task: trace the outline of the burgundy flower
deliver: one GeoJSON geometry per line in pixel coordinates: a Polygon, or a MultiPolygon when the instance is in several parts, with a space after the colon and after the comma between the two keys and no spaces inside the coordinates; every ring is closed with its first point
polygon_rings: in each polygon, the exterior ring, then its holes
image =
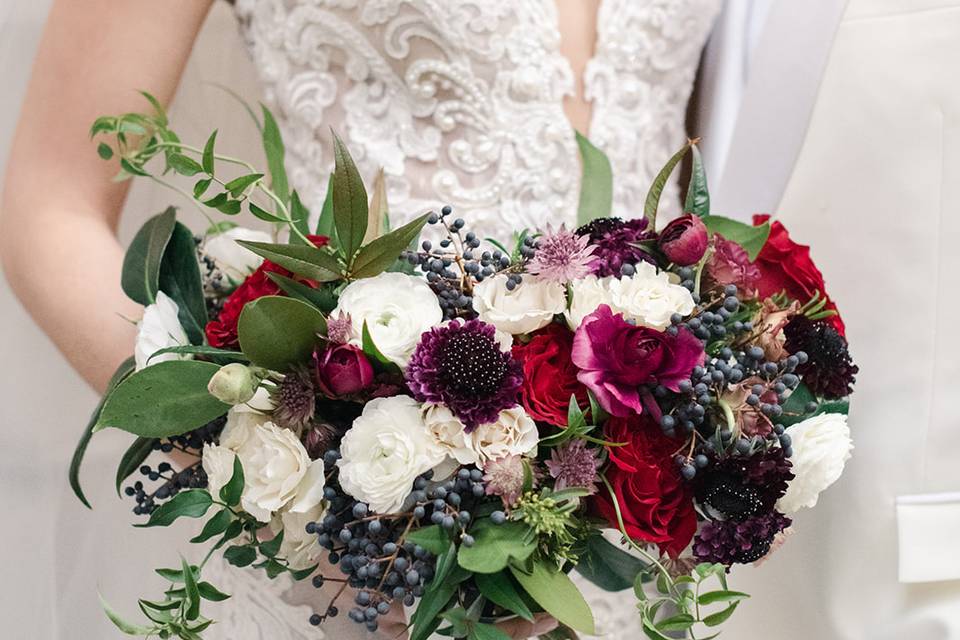
{"type": "Polygon", "coordinates": [[[374,378],[374,372],[371,364],[361,349],[349,344],[337,344],[329,346],[321,352],[315,353],[316,379],[320,390],[327,396],[331,398],[341,397],[356,393],[370,386],[374,378]]]}
{"type": "Polygon", "coordinates": [[[687,214],[670,222],[661,233],[658,241],[660,249],[670,261],[680,266],[688,266],[696,263],[704,256],[708,243],[708,230],[700,217],[691,214],[687,214]]]}
{"type": "Polygon", "coordinates": [[[520,364],[508,353],[502,351],[495,337],[495,327],[479,320],[454,320],[447,324],[434,328],[423,334],[406,370],[406,380],[414,398],[422,402],[444,403],[464,424],[470,432],[479,425],[495,421],[501,410],[516,406],[523,377],[520,364]]]}
{"type": "Polygon", "coordinates": [[[710,275],[717,284],[724,286],[732,284],[746,292],[755,292],[760,278],[760,270],[750,261],[747,253],[739,244],[725,239],[719,235],[714,235],[714,252],[707,263],[707,268],[710,275]]]}
{"type": "Polygon", "coordinates": [[[570,359],[574,334],[563,325],[552,323],[543,329],[532,334],[529,342],[515,344],[512,349],[513,356],[520,362],[523,370],[523,383],[520,393],[520,401],[532,418],[559,427],[566,427],[571,395],[575,395],[581,407],[589,403],[586,388],[577,380],[577,369],[570,359]]]}
{"type": "Polygon", "coordinates": [[[704,505],[709,516],[733,520],[742,520],[755,515],[773,510],[776,503],[785,493],[789,482],[794,478],[791,461],[785,456],[783,449],[776,447],[747,456],[730,456],[718,459],[712,456],[708,467],[697,474],[695,483],[697,499],[704,505]]]}
{"type": "Polygon", "coordinates": [[[804,382],[814,393],[830,399],[839,399],[852,394],[852,386],[859,369],[852,361],[846,340],[830,322],[822,320],[814,322],[802,315],[795,315],[783,329],[786,336],[785,348],[791,355],[801,351],[807,354],[807,360],[798,366],[796,370],[804,382]]]}
{"type": "Polygon", "coordinates": [[[693,547],[694,558],[702,562],[710,562],[731,565],[735,563],[747,564],[760,559],[768,553],[778,533],[790,526],[792,520],[782,514],[772,511],[740,521],[711,521],[705,524],[695,539],[693,547]]]}
{"type": "Polygon", "coordinates": [[[677,392],[680,382],[689,378],[694,367],[703,363],[705,356],[702,343],[686,329],[682,329],[674,336],[646,327],[629,324],[622,315],[613,313],[608,305],[601,305],[596,311],[585,317],[575,335],[571,356],[575,365],[580,368],[578,379],[593,392],[601,406],[611,415],[625,417],[642,412],[640,385],[660,384],[677,392]]]}
{"type": "Polygon", "coordinates": [[[653,242],[656,238],[656,233],[647,229],[648,221],[644,218],[625,221],[618,218],[599,218],[577,229],[576,234],[589,237],[589,244],[595,247],[593,255],[597,259],[593,266],[595,274],[600,277],[621,275],[623,264],[635,265],[642,261],[654,263],[653,257],[640,246],[640,242],[653,242]]]}

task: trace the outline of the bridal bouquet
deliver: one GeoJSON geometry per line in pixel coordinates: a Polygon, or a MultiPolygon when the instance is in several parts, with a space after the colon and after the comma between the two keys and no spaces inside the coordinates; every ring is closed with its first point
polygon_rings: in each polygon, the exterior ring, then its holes
{"type": "Polygon", "coordinates": [[[167,526],[183,518],[204,519],[192,543],[211,546],[203,562],[157,570],[171,584],[160,598],[138,600],[146,621],[130,624],[103,603],[110,618],[127,634],[195,639],[211,624],[200,603],[229,598],[202,577],[206,561],[218,552],[232,565],[342,586],[332,601],[318,602],[310,625],[342,613],[371,632],[394,606],[415,606],[408,633],[415,640],[438,634],[473,640],[507,639],[504,622],[552,617],[559,625],[544,637],[560,639],[595,633],[591,611],[570,576],[571,570],[607,590],[634,590],[645,634],[657,640],[679,631],[694,637],[722,624],[748,595],[728,588],[726,574],[733,564],[760,562],[786,539],[794,511],[816,505],[819,493],[838,478],[852,447],[845,415],[854,374],[842,322],[807,251],[780,224],[758,216],[752,225],[712,215],[700,156],[692,141],[673,157],[654,182],[641,218],[610,218],[610,167],[601,153],[580,138],[585,173],[577,227],[518,231],[514,239],[481,238],[446,206],[391,229],[382,175],[368,194],[345,146],[334,136],[336,166],[318,224],[308,228],[309,215],[283,173],[283,145],[270,112],[264,109],[261,126],[270,176],[216,151],[216,133],[200,148],[181,143],[157,104],[154,113],[101,118],[92,127],[104,159],[119,159],[121,177],[178,174],[193,179],[192,201],[230,217],[244,210],[277,226],[271,234],[220,221],[197,238],[168,210],[145,223],[126,253],[121,284],[129,297],[145,306],[133,357],[121,367],[87,428],[71,467],[71,483],[82,501],[78,469],[92,432],[113,427],[137,436],[115,473],[117,488],[132,499],[143,527],[167,526]],[[657,229],[658,201],[670,174],[688,153],[693,161],[684,215],[657,229]]]}

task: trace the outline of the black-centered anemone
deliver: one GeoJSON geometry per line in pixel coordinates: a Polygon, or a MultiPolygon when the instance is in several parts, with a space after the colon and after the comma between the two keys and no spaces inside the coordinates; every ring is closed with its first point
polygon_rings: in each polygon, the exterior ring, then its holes
{"type": "Polygon", "coordinates": [[[522,382],[522,369],[509,352],[503,352],[496,339],[494,326],[478,320],[456,320],[423,334],[408,366],[405,378],[416,400],[444,404],[471,430],[482,424],[495,421],[501,411],[516,405],[518,392],[522,382]]]}

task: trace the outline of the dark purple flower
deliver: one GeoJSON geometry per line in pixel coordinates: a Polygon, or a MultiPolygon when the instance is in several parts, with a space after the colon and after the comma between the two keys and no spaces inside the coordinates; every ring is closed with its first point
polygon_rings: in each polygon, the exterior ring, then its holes
{"type": "Polygon", "coordinates": [[[777,534],[791,525],[791,519],[776,511],[772,511],[748,518],[742,521],[710,521],[705,524],[695,538],[693,546],[694,557],[701,562],[721,563],[728,566],[737,563],[747,564],[758,560],[768,553],[777,534]]]}
{"type": "Polygon", "coordinates": [[[591,494],[596,491],[597,471],[601,465],[601,461],[598,455],[600,449],[588,448],[585,440],[576,438],[551,450],[551,456],[545,463],[551,477],[555,479],[554,489],[561,490],[570,487],[586,488],[591,494]]]}
{"type": "Polygon", "coordinates": [[[285,375],[272,394],[276,406],[273,412],[273,420],[277,425],[294,430],[299,434],[302,430],[313,418],[315,413],[316,397],[314,386],[308,371],[297,368],[285,375]]]}
{"type": "Polygon", "coordinates": [[[730,456],[719,459],[712,455],[709,465],[696,476],[696,496],[709,515],[734,520],[742,520],[760,513],[771,511],[776,503],[785,494],[789,481],[794,478],[791,461],[785,456],[783,449],[778,447],[756,452],[749,456],[730,456]]]}
{"type": "Polygon", "coordinates": [[[658,241],[659,247],[668,260],[680,266],[687,266],[695,264],[704,256],[708,243],[708,230],[700,217],[691,214],[687,214],[670,222],[660,234],[658,241]]]}
{"type": "Polygon", "coordinates": [[[724,286],[732,284],[746,292],[756,291],[761,275],[759,268],[749,260],[747,252],[738,244],[715,235],[714,240],[714,251],[707,263],[707,268],[710,275],[717,284],[724,286]]]}
{"type": "Polygon", "coordinates": [[[642,412],[640,385],[659,384],[676,391],[680,382],[689,378],[694,367],[703,363],[705,356],[702,343],[691,333],[682,327],[675,336],[647,327],[632,325],[619,314],[614,314],[608,305],[601,305],[597,310],[584,318],[574,337],[571,358],[580,371],[576,377],[592,391],[600,404],[608,413],[622,418],[642,412]]]}
{"type": "Polygon", "coordinates": [[[323,393],[331,398],[343,397],[360,391],[368,387],[373,382],[374,372],[371,364],[362,350],[352,345],[346,344],[337,344],[330,346],[323,351],[315,354],[317,384],[323,393]]]}
{"type": "Polygon", "coordinates": [[[406,372],[406,381],[414,397],[421,402],[444,403],[464,424],[468,432],[480,425],[495,421],[500,411],[516,405],[522,381],[521,365],[507,352],[502,351],[496,339],[494,326],[478,320],[454,321],[424,333],[411,359],[406,372]]]}
{"type": "Polygon", "coordinates": [[[647,230],[648,220],[642,218],[625,221],[619,218],[599,218],[577,229],[577,235],[589,236],[589,244],[596,247],[592,255],[599,259],[593,264],[595,274],[600,277],[621,275],[623,264],[634,265],[642,261],[656,263],[651,255],[639,245],[643,242],[654,242],[657,233],[647,230]]]}
{"type": "Polygon", "coordinates": [[[796,370],[806,385],[815,393],[829,399],[838,399],[850,395],[859,369],[852,361],[846,340],[831,323],[823,321],[813,321],[802,315],[796,315],[791,318],[783,330],[786,337],[785,347],[788,353],[795,354],[801,351],[807,355],[807,360],[799,365],[796,370]]]}

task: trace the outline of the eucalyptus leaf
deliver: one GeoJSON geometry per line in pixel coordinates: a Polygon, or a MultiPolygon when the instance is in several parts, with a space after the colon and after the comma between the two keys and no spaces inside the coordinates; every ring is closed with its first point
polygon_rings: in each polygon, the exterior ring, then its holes
{"type": "Polygon", "coordinates": [[[144,528],[168,526],[181,517],[194,518],[202,518],[213,503],[211,496],[206,490],[198,489],[192,489],[179,493],[152,512],[147,522],[143,524],[138,524],[133,526],[144,528]]]}
{"type": "Polygon", "coordinates": [[[303,277],[320,282],[326,282],[339,279],[341,268],[335,257],[324,251],[314,246],[291,244],[276,244],[245,241],[237,241],[238,244],[267,259],[303,277]]]}
{"type": "Polygon", "coordinates": [[[632,588],[639,574],[645,572],[649,567],[646,563],[614,545],[601,535],[592,535],[587,539],[585,551],[580,554],[579,562],[575,567],[578,573],[594,584],[607,591],[615,592],[632,588]]]}
{"type": "Polygon", "coordinates": [[[708,216],[710,212],[710,200],[705,169],[704,170],[701,154],[697,146],[693,145],[691,151],[692,157],[691,176],[686,195],[684,206],[684,211],[700,217],[708,216]]]}
{"type": "Polygon", "coordinates": [[[346,147],[334,131],[333,138],[335,165],[333,184],[333,215],[342,254],[349,261],[360,247],[366,232],[368,217],[368,197],[358,171],[346,147]]]}
{"type": "Polygon", "coordinates": [[[124,292],[130,299],[144,306],[154,303],[159,289],[160,270],[163,256],[176,224],[176,209],[170,206],[163,212],[148,219],[134,237],[124,256],[121,278],[121,285],[124,292]]]}
{"type": "Polygon", "coordinates": [[[286,371],[295,365],[304,363],[309,360],[318,341],[318,336],[326,332],[326,323],[323,315],[314,307],[300,300],[279,296],[265,296],[248,303],[243,308],[238,323],[238,336],[242,351],[250,358],[251,362],[259,366],[278,371],[286,371]]]}
{"type": "Polygon", "coordinates": [[[208,321],[202,281],[193,234],[184,224],[177,222],[174,228],[161,260],[159,278],[159,289],[168,295],[178,306],[178,318],[192,344],[199,345],[204,343],[204,329],[208,321]]]}
{"type": "Polygon", "coordinates": [[[529,596],[560,622],[578,631],[591,635],[595,633],[593,616],[589,606],[569,576],[543,560],[538,560],[532,563],[532,569],[529,573],[511,564],[510,571],[529,596]]]}
{"type": "Polygon", "coordinates": [[[384,271],[393,264],[404,250],[418,237],[430,214],[425,214],[389,233],[378,237],[360,249],[353,261],[351,267],[351,276],[356,279],[376,276],[384,271]]]}
{"type": "Polygon", "coordinates": [[[138,436],[126,451],[122,457],[115,475],[115,483],[118,496],[121,495],[122,483],[131,475],[139,469],[142,464],[153,451],[155,443],[159,440],[155,438],[147,438],[138,436]]]}
{"type": "Polygon", "coordinates": [[[581,226],[597,218],[609,217],[612,209],[613,189],[613,176],[610,162],[606,155],[596,147],[584,136],[575,131],[576,139],[582,160],[582,176],[580,194],[577,215],[577,225],[581,226]]]}
{"type": "Polygon", "coordinates": [[[178,435],[199,427],[226,413],[229,407],[209,394],[207,387],[209,380],[220,367],[213,363],[189,360],[178,360],[161,362],[147,367],[127,377],[108,395],[94,430],[111,427],[123,430],[140,436],[157,438],[178,435]]]}
{"type": "Polygon", "coordinates": [[[704,223],[710,232],[719,234],[727,240],[740,245],[747,253],[751,262],[756,259],[768,239],[770,231],[770,226],[768,222],[755,226],[721,216],[708,215],[703,218],[704,223]]]}
{"type": "Polygon", "coordinates": [[[533,614],[523,599],[515,586],[508,572],[502,571],[497,573],[485,574],[479,573],[474,575],[474,580],[482,595],[495,604],[507,610],[512,612],[529,621],[533,621],[533,614]]]}
{"type": "Polygon", "coordinates": [[[649,222],[648,226],[651,230],[655,229],[656,223],[656,217],[660,199],[663,191],[673,171],[693,145],[693,141],[688,141],[683,147],[671,157],[655,178],[646,196],[644,207],[644,216],[649,222]]]}
{"type": "Polygon", "coordinates": [[[516,522],[507,522],[496,526],[488,519],[482,519],[469,531],[476,541],[472,547],[461,546],[457,556],[458,563],[462,568],[475,573],[496,573],[506,568],[511,561],[523,562],[533,553],[536,547],[535,539],[528,525],[516,522]]]}

